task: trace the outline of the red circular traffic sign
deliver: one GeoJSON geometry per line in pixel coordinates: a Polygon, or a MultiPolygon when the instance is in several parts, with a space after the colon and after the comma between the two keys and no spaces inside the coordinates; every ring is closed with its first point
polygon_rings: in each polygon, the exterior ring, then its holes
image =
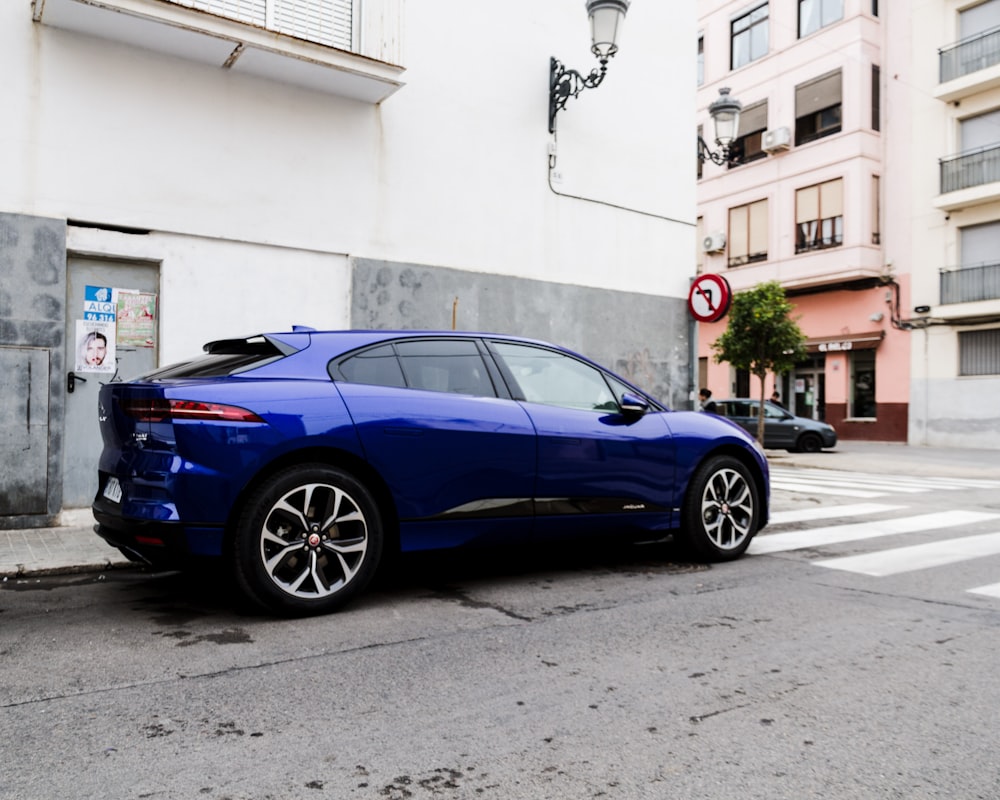
{"type": "Polygon", "coordinates": [[[720,320],[728,313],[732,299],[732,291],[726,279],[720,275],[712,274],[704,274],[697,277],[692,284],[688,300],[688,307],[692,316],[699,322],[714,322],[720,320]]]}

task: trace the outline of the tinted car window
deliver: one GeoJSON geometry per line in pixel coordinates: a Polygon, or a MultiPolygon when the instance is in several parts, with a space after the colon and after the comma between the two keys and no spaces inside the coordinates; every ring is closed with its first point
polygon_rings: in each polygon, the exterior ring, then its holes
{"type": "MultiPolygon", "coordinates": [[[[786,418],[786,413],[781,409],[769,404],[765,404],[765,417],[768,419],[774,419],[781,420],[786,418]]],[[[759,404],[755,404],[754,411],[756,414],[759,404]]]]}
{"type": "Polygon", "coordinates": [[[356,354],[341,362],[339,369],[343,378],[352,383],[369,384],[404,388],[406,384],[392,345],[382,345],[356,354]]]}
{"type": "Polygon", "coordinates": [[[141,376],[146,380],[155,380],[185,378],[207,378],[231,376],[260,367],[284,357],[278,353],[271,352],[267,353],[224,353],[207,355],[185,362],[168,366],[141,376]]]}
{"type": "Polygon", "coordinates": [[[721,415],[733,418],[749,417],[755,415],[755,410],[751,408],[750,404],[745,401],[739,401],[729,400],[727,401],[721,401],[716,404],[717,412],[721,415]]]}
{"type": "Polygon", "coordinates": [[[469,340],[424,340],[398,342],[396,348],[409,387],[434,391],[493,397],[496,393],[476,344],[469,340]]]}
{"type": "Polygon", "coordinates": [[[603,375],[599,370],[562,354],[541,348],[498,342],[493,346],[518,384],[526,401],[569,408],[604,411],[618,411],[618,405],[603,375]]]}

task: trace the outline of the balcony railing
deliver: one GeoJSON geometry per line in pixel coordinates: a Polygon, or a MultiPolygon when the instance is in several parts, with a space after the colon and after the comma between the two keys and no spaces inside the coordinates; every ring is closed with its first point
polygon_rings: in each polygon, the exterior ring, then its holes
{"type": "Polygon", "coordinates": [[[957,303],[973,302],[1000,298],[1000,263],[976,266],[940,270],[940,293],[941,303],[945,305],[957,303]]]}
{"type": "Polygon", "coordinates": [[[940,159],[940,181],[942,194],[994,182],[1000,181],[1000,143],[951,157],[940,159]]]}
{"type": "Polygon", "coordinates": [[[1000,63],[1000,26],[939,50],[939,79],[943,83],[1000,63]]]}

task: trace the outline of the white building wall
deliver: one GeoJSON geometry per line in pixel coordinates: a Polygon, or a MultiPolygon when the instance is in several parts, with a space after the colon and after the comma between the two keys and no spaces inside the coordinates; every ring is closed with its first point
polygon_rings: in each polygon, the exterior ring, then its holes
{"type": "MultiPolygon", "coordinates": [[[[690,137],[694,75],[694,11],[641,0],[628,12],[620,54],[611,61],[604,85],[571,101],[559,117],[558,190],[641,212],[556,197],[548,187],[548,57],[555,55],[582,72],[593,68],[586,12],[579,0],[515,3],[501,14],[491,7],[454,0],[423,0],[405,5],[405,86],[378,106],[249,77],[32,22],[29,3],[0,4],[0,71],[25,78],[4,83],[5,123],[0,130],[0,210],[175,233],[190,237],[438,265],[585,285],[684,296],[693,256],[694,189],[690,137]]],[[[312,306],[293,303],[299,315],[327,325],[340,323],[314,298],[312,306]]],[[[227,269],[215,253],[204,269],[227,269]]],[[[175,280],[165,262],[164,281],[175,280]]]]}
{"type": "Polygon", "coordinates": [[[360,55],[290,39],[159,0],[46,1],[0,0],[0,351],[41,355],[32,390],[47,394],[47,448],[26,483],[46,487],[41,495],[0,512],[0,527],[50,524],[65,503],[87,495],[66,465],[90,447],[82,425],[64,431],[67,411],[81,408],[82,396],[67,397],[73,324],[84,314],[69,277],[84,255],[110,287],[136,263],[154,264],[159,299],[155,359],[161,365],[196,355],[205,341],[306,325],[329,329],[358,326],[484,329],[552,339],[604,362],[674,407],[693,397],[686,297],[694,265],[695,223],[694,175],[695,5],[635,0],[627,13],[620,45],[601,87],[585,90],[558,115],[558,137],[548,131],[549,62],[553,56],[586,75],[596,67],[584,0],[512,0],[502,7],[465,0],[356,0],[360,55]],[[165,27],[164,15],[184,26],[165,27]]]}
{"type": "Polygon", "coordinates": [[[1000,219],[997,184],[987,184],[958,192],[973,200],[967,205],[949,206],[941,194],[939,159],[961,153],[960,120],[1000,108],[1000,89],[995,88],[998,67],[980,69],[951,83],[976,87],[953,100],[940,97],[939,50],[959,41],[958,14],[975,3],[964,0],[922,0],[902,8],[894,4],[895,46],[906,53],[907,61],[896,80],[905,81],[906,91],[900,98],[909,106],[892,112],[909,126],[898,125],[888,154],[897,176],[886,202],[888,210],[896,205],[896,217],[907,224],[913,248],[903,255],[912,261],[912,307],[904,309],[904,315],[928,326],[912,333],[912,407],[909,436],[910,444],[1000,449],[1000,376],[960,376],[959,332],[995,328],[1000,317],[1000,300],[995,299],[941,306],[940,269],[957,267],[961,262],[961,228],[1000,219]],[[914,307],[930,307],[929,314],[914,313],[914,307]]]}

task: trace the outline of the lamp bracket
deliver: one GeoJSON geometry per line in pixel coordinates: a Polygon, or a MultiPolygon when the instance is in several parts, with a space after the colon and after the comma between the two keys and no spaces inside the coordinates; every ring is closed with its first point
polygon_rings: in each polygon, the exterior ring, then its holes
{"type": "Polygon", "coordinates": [[[595,88],[600,85],[605,76],[607,68],[607,59],[600,59],[600,68],[595,68],[586,76],[575,70],[565,68],[563,64],[555,58],[551,58],[550,63],[549,133],[555,133],[555,119],[558,111],[564,109],[569,97],[576,97],[586,88],[595,88]]]}
{"type": "Polygon", "coordinates": [[[738,157],[731,147],[726,146],[722,146],[720,150],[716,152],[711,150],[703,138],[699,135],[698,140],[698,157],[703,164],[707,159],[715,164],[720,166],[738,163],[737,160],[738,157]]]}

